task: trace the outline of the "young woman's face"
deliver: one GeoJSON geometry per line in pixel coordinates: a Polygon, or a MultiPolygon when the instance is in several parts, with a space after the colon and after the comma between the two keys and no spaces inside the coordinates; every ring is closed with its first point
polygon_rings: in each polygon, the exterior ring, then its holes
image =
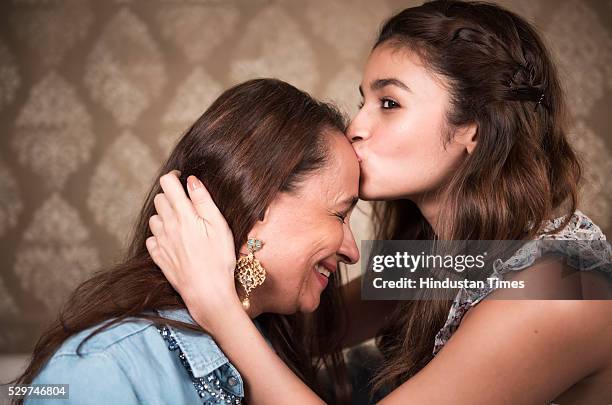
{"type": "MultiPolygon", "coordinates": [[[[250,234],[264,242],[263,248],[254,255],[267,271],[266,282],[251,293],[251,302],[258,312],[270,312],[288,314],[299,312],[312,312],[318,307],[321,293],[327,286],[329,272],[336,272],[339,261],[351,263],[358,261],[359,253],[349,223],[350,214],[358,198],[359,166],[353,148],[340,131],[329,135],[329,161],[326,167],[307,177],[294,193],[280,193],[267,210],[264,220],[257,223],[250,234]]],[[[246,245],[240,251],[246,253],[246,245]]]]}
{"type": "Polygon", "coordinates": [[[360,89],[363,97],[362,106],[350,125],[347,135],[360,161],[361,172],[360,197],[366,200],[389,200],[407,197],[416,201],[427,193],[435,192],[442,187],[466,152],[464,145],[452,141],[444,145],[448,131],[446,114],[449,103],[449,95],[442,78],[433,74],[424,66],[416,54],[406,49],[396,48],[384,43],[373,50],[367,61],[360,89]]]}

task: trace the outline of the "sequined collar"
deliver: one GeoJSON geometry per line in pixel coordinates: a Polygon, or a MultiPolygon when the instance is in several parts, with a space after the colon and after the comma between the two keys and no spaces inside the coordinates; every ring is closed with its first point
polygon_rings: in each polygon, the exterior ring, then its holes
{"type": "MultiPolygon", "coordinates": [[[[179,329],[168,326],[171,335],[184,355],[194,377],[199,378],[205,377],[224,364],[228,364],[232,369],[233,367],[230,362],[210,336],[202,332],[189,331],[184,329],[179,329]]],[[[157,311],[160,316],[168,319],[192,324],[196,323],[185,308],[176,310],[161,310],[157,311]]],[[[235,375],[239,380],[234,389],[236,394],[240,396],[244,395],[243,390],[243,383],[239,373],[236,370],[235,375]]]]}

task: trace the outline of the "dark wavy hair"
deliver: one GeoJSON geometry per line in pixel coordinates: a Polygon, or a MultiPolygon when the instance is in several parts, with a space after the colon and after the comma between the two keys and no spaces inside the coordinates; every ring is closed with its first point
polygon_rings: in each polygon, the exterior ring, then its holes
{"type": "MultiPolygon", "coordinates": [[[[413,201],[401,200],[374,204],[376,239],[504,240],[520,240],[532,238],[539,230],[544,221],[559,213],[567,215],[566,220],[558,229],[566,225],[577,206],[577,188],[581,173],[580,164],[566,137],[566,110],[563,93],[555,67],[543,42],[533,26],[517,15],[497,5],[482,2],[432,1],[417,7],[406,9],[391,17],[382,28],[374,48],[384,45],[415,53],[428,69],[444,78],[450,94],[450,102],[446,114],[448,133],[443,134],[449,142],[455,128],[470,124],[477,125],[477,146],[455,171],[445,191],[437,223],[441,225],[436,235],[413,201]]],[[[424,367],[432,358],[434,337],[445,321],[450,307],[448,300],[405,302],[399,305],[378,342],[386,360],[373,382],[375,390],[399,385],[424,367]]]]}
{"type": "MultiPolygon", "coordinates": [[[[98,273],[78,287],[60,313],[59,318],[37,343],[28,367],[16,381],[21,384],[30,383],[65,340],[84,329],[96,327],[80,345],[78,350],[89,338],[113,325],[133,317],[192,330],[201,330],[199,327],[150,315],[156,310],[185,308],[185,304],[150,257],[144,242],[151,234],[148,223],[150,217],[155,214],[154,196],[162,191],[158,180],[160,176],[174,169],[182,171],[180,179],[185,188],[187,175],[194,175],[203,181],[233,233],[236,251],[246,242],[250,230],[279,192],[292,192],[307,176],[315,174],[329,161],[328,135],[345,132],[345,118],[331,105],[317,101],[307,94],[284,82],[272,79],[256,79],[236,86],[224,92],[188,130],[175,147],[155,178],[136,223],[124,260],[113,268],[98,273]]],[[[331,276],[332,285],[323,292],[319,309],[312,314],[263,314],[258,319],[275,350],[294,372],[321,396],[334,403],[347,402],[350,394],[340,343],[345,327],[345,311],[339,291],[341,283],[339,271],[331,276]],[[329,392],[320,385],[316,375],[323,366],[336,383],[334,392],[329,392]]]]}

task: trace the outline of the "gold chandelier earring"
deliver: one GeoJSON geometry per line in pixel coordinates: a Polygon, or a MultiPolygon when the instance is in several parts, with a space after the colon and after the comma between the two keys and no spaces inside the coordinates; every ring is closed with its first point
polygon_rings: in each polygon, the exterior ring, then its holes
{"type": "Polygon", "coordinates": [[[262,285],[266,277],[266,272],[254,255],[255,252],[261,249],[263,245],[263,241],[250,237],[249,236],[247,243],[248,255],[241,257],[237,262],[235,273],[236,278],[243,288],[245,292],[245,297],[242,301],[243,308],[247,311],[250,307],[249,297],[252,290],[261,285],[262,285]]]}

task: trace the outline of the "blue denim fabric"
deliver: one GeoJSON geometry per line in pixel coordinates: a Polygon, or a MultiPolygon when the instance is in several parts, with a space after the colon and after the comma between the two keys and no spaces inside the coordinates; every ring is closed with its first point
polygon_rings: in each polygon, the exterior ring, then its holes
{"type": "MultiPolygon", "coordinates": [[[[34,380],[33,384],[69,384],[69,400],[39,400],[29,399],[25,403],[70,404],[214,404],[240,403],[244,395],[243,381],[239,373],[222,352],[210,336],[204,333],[182,330],[167,326],[161,329],[146,320],[131,319],[118,325],[113,326],[89,339],[80,350],[81,356],[76,354],[77,347],[93,329],[88,329],[68,339],[52,357],[34,380]]],[[[185,309],[159,312],[165,318],[196,324],[185,309]]]]}

